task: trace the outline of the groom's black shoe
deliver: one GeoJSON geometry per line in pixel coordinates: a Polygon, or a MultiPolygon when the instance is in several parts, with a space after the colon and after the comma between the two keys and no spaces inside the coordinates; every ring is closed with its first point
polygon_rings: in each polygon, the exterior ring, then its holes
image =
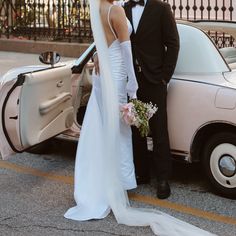
{"type": "Polygon", "coordinates": [[[146,177],[136,176],[137,185],[145,184],[149,184],[150,182],[150,177],[144,176],[146,177]]]}
{"type": "Polygon", "coordinates": [[[169,197],[171,193],[170,187],[168,181],[164,180],[161,180],[157,182],[157,197],[160,199],[165,199],[169,197]]]}

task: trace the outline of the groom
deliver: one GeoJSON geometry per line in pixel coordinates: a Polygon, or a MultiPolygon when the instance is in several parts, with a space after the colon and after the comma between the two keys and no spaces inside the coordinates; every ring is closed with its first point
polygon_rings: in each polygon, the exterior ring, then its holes
{"type": "MultiPolygon", "coordinates": [[[[172,168],[167,123],[167,85],[171,78],[175,68],[177,60],[179,48],[179,39],[175,21],[170,8],[169,4],[163,2],[159,0],[131,0],[125,3],[124,7],[127,17],[130,21],[133,27],[133,32],[131,36],[132,51],[135,70],[139,86],[137,94],[138,99],[144,102],[151,102],[158,106],[158,112],[150,119],[150,128],[153,141],[153,146],[155,166],[155,170],[157,181],[157,198],[164,199],[169,197],[171,191],[168,181],[171,174],[171,166],[172,168]]],[[[149,182],[150,178],[146,138],[142,138],[139,134],[138,130],[134,127],[133,132],[133,140],[134,160],[138,184],[144,184],[149,182]]]]}

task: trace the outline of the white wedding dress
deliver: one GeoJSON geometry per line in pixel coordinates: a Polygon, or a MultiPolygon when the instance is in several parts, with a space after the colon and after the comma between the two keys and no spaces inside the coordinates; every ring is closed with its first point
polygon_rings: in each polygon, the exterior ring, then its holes
{"type": "MultiPolygon", "coordinates": [[[[79,142],[76,156],[74,188],[74,197],[76,202],[76,206],[68,210],[65,214],[65,218],[80,221],[92,219],[100,219],[105,217],[112,211],[118,223],[133,226],[150,226],[154,233],[159,236],[212,236],[213,234],[187,223],[173,217],[160,211],[149,209],[134,208],[130,206],[126,191],[136,187],[134,168],[132,157],[132,151],[131,132],[130,127],[126,126],[119,118],[119,104],[127,103],[126,83],[127,85],[127,75],[122,57],[120,42],[116,39],[108,49],[107,47],[99,12],[100,0],[89,0],[92,26],[96,45],[100,63],[100,76],[93,75],[93,89],[87,107],[79,142]]],[[[131,32],[132,27],[128,21],[129,32],[131,32]]]]}
{"type": "MultiPolygon", "coordinates": [[[[75,186],[74,195],[77,206],[68,210],[65,215],[66,218],[78,220],[83,220],[104,218],[110,211],[110,207],[104,198],[104,178],[106,178],[104,175],[106,166],[101,166],[104,153],[102,149],[104,145],[103,143],[102,110],[101,78],[93,73],[92,77],[93,85],[92,92],[87,106],[77,150],[75,169],[75,186]]],[[[123,188],[126,190],[132,189],[137,187],[136,183],[133,160],[131,128],[120,119],[120,128],[118,145],[120,149],[120,175],[123,188]]],[[[108,47],[112,75],[118,95],[119,104],[123,104],[127,103],[127,94],[126,90],[127,78],[127,74],[123,60],[119,42],[110,24],[109,17],[111,7],[108,14],[108,22],[116,40],[108,47]]],[[[130,33],[132,32],[132,27],[129,21],[127,19],[128,28],[130,33]]]]}

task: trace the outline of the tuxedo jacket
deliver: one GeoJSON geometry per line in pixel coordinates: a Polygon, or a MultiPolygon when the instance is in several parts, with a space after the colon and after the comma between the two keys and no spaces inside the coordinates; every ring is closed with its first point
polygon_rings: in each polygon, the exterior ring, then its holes
{"type": "MultiPolygon", "coordinates": [[[[136,59],[141,68],[143,73],[146,79],[150,82],[156,84],[162,83],[162,79],[163,80],[168,83],[171,78],[175,68],[177,60],[179,48],[179,38],[175,20],[170,9],[170,5],[166,3],[159,0],[147,0],[146,4],[137,29],[135,33],[134,30],[130,37],[131,40],[134,63],[135,65],[136,59]]],[[[124,6],[127,18],[129,19],[132,25],[132,8],[130,2],[127,2],[124,6]]]]}

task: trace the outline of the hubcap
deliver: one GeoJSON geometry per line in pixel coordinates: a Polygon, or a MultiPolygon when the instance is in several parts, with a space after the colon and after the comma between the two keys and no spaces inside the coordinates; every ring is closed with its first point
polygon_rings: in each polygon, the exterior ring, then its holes
{"type": "Polygon", "coordinates": [[[236,174],[236,163],[233,157],[229,155],[224,155],[220,158],[219,162],[219,166],[221,173],[227,177],[231,177],[236,174]]]}
{"type": "Polygon", "coordinates": [[[216,182],[222,186],[228,189],[232,189],[236,188],[236,146],[232,144],[228,143],[222,143],[215,147],[211,154],[210,159],[210,167],[211,173],[216,182]]]}

